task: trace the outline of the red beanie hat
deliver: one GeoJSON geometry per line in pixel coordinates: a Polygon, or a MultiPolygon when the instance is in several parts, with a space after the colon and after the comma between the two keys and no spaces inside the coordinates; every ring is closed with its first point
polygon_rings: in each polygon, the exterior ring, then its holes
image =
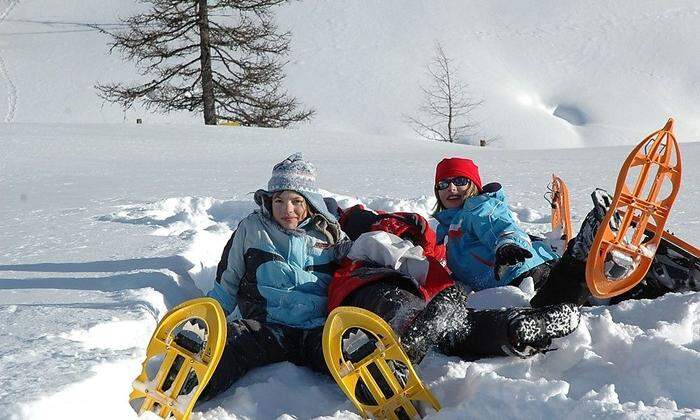
{"type": "Polygon", "coordinates": [[[471,159],[460,158],[446,158],[439,162],[436,168],[435,183],[443,179],[461,176],[465,177],[472,181],[477,187],[480,192],[482,189],[482,184],[478,170],[478,168],[471,159]]]}

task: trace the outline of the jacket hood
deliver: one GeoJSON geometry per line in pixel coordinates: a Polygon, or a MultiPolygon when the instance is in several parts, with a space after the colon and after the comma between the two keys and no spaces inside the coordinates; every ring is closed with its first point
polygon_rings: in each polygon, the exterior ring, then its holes
{"type": "MultiPolygon", "coordinates": [[[[305,198],[312,211],[307,223],[310,223],[316,229],[325,233],[331,243],[336,243],[345,236],[342,231],[335,215],[329,210],[323,197],[318,193],[307,191],[292,190],[305,198]]],[[[272,222],[280,229],[290,234],[303,234],[303,229],[294,229],[296,230],[284,229],[275,222],[272,216],[272,209],[271,205],[273,193],[259,188],[254,195],[254,199],[260,208],[262,216],[272,222]]],[[[335,203],[335,200],[329,200],[330,203],[335,203]]]]}

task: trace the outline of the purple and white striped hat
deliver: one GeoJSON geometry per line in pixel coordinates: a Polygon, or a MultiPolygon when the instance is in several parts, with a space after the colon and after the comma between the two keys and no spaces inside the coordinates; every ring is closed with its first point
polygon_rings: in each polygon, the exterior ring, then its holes
{"type": "Polygon", "coordinates": [[[337,223],[337,219],[328,207],[318,188],[316,188],[316,169],[314,165],[303,159],[302,153],[294,153],[279,163],[274,166],[271,177],[268,183],[268,191],[258,190],[255,195],[255,200],[260,206],[262,203],[262,195],[270,195],[276,192],[287,190],[295,191],[303,196],[307,202],[316,212],[320,213],[330,222],[337,223]]]}
{"type": "Polygon", "coordinates": [[[268,192],[275,192],[285,190],[291,190],[300,192],[305,191],[318,193],[316,186],[316,169],[314,165],[303,159],[302,153],[296,153],[291,155],[281,162],[275,165],[272,171],[272,176],[268,183],[268,192]]]}

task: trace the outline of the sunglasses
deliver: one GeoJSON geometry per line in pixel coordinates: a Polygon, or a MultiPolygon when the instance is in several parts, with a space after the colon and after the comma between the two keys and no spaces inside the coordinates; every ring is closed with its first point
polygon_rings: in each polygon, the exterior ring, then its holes
{"type": "Polygon", "coordinates": [[[443,190],[448,188],[450,184],[460,187],[467,186],[471,184],[471,182],[468,178],[464,177],[453,177],[455,178],[450,178],[438,181],[436,185],[437,190],[443,190]]]}

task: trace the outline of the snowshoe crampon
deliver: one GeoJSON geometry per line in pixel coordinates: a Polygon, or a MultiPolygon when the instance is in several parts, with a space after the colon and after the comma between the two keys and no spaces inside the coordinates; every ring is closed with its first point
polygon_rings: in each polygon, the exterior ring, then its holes
{"type": "Polygon", "coordinates": [[[591,293],[598,298],[608,298],[619,295],[631,289],[642,280],[650,267],[655,253],[663,234],[663,229],[680,186],[682,168],[680,150],[673,134],[673,119],[669,119],[662,129],[651,134],[635,147],[625,162],[618,176],[614,199],[595,237],[586,266],[586,280],[591,293]],[[615,213],[622,216],[620,224],[610,222],[615,213]],[[652,232],[651,237],[644,232],[652,232]]]}
{"type": "Polygon", "coordinates": [[[569,195],[568,187],[561,178],[553,174],[552,179],[551,188],[547,195],[552,195],[549,200],[552,209],[551,218],[552,232],[557,232],[562,243],[559,249],[554,250],[561,255],[564,251],[570,239],[572,239],[572,229],[570,212],[569,195]]]}
{"type": "Polygon", "coordinates": [[[423,404],[427,404],[437,411],[441,408],[439,403],[421,381],[389,325],[376,315],[368,311],[354,307],[339,307],[331,312],[325,324],[323,336],[323,350],[326,363],[335,380],[360,413],[364,418],[387,419],[414,419],[422,417],[423,404]]]}
{"type": "Polygon", "coordinates": [[[158,325],[148,345],[146,359],[143,363],[141,373],[132,384],[133,389],[129,397],[131,406],[140,415],[148,410],[166,419],[188,419],[199,395],[210,379],[223,352],[227,334],[225,314],[216,300],[204,297],[184,302],[168,312],[158,325]]]}

